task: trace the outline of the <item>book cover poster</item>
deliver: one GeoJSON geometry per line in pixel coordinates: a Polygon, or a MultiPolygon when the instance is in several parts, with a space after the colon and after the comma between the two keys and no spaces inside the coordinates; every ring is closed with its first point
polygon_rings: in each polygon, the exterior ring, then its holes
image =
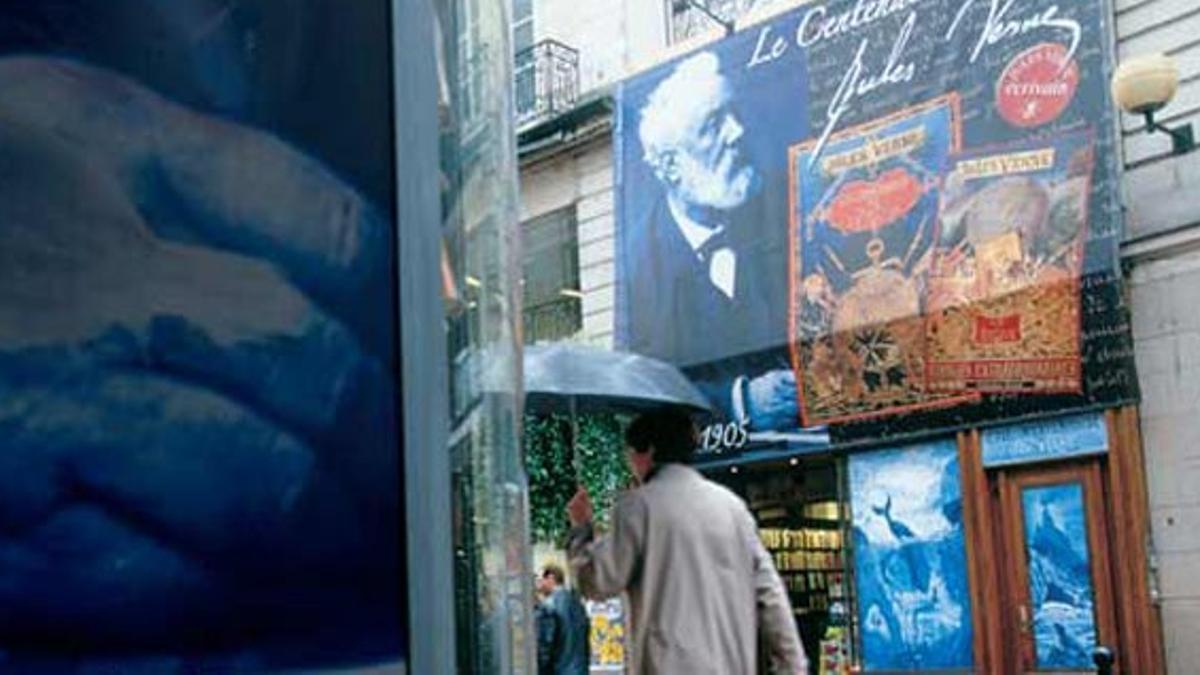
{"type": "Polygon", "coordinates": [[[925,325],[923,316],[926,280],[937,235],[940,176],[959,145],[958,97],[950,94],[834,136],[823,146],[819,140],[794,147],[790,154],[792,213],[792,347],[801,411],[806,425],[846,421],[940,403],[927,395],[924,383],[925,325]]]}
{"type": "Polygon", "coordinates": [[[1016,144],[986,151],[966,153],[953,158],[943,185],[939,238],[929,279],[928,350],[928,383],[931,391],[1040,392],[1077,392],[1081,390],[1080,333],[1081,298],[1079,284],[1088,217],[1088,199],[1093,162],[1092,136],[1086,133],[1075,133],[1044,141],[1016,144]]]}

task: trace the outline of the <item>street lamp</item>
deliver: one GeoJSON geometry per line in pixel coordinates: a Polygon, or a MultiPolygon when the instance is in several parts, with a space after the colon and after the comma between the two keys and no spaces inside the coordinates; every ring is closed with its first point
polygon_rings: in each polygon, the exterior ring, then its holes
{"type": "Polygon", "coordinates": [[[1112,78],[1112,91],[1114,99],[1127,113],[1144,115],[1147,131],[1151,133],[1158,131],[1171,135],[1173,154],[1180,155],[1191,151],[1196,146],[1191,125],[1187,124],[1171,129],[1156,121],[1153,116],[1172,100],[1178,88],[1178,69],[1173,59],[1167,55],[1157,54],[1128,59],[1118,67],[1112,78]]]}
{"type": "Polygon", "coordinates": [[[673,0],[672,4],[673,12],[677,14],[683,13],[689,9],[694,9],[701,12],[714,22],[723,27],[727,36],[732,35],[735,30],[735,25],[733,21],[722,17],[713,12],[707,5],[708,0],[703,5],[695,0],[673,0]]]}

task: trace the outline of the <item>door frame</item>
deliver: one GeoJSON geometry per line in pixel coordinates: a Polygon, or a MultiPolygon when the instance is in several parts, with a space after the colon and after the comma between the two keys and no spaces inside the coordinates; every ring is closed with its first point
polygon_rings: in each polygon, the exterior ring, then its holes
{"type": "MultiPolygon", "coordinates": [[[[1152,592],[1149,505],[1137,407],[1129,406],[1105,411],[1109,442],[1100,473],[1107,500],[1105,534],[1108,540],[1112,570],[1119,570],[1121,579],[1112,586],[1116,615],[1115,653],[1118,672],[1157,675],[1166,673],[1160,613],[1152,592]]],[[[975,429],[959,433],[959,454],[974,630],[976,673],[1015,673],[1018,665],[1004,630],[1005,618],[1013,616],[1003,605],[1002,583],[1008,573],[1000,561],[999,534],[995,525],[999,503],[994,502],[987,469],[982,466],[981,430],[975,429]]]]}

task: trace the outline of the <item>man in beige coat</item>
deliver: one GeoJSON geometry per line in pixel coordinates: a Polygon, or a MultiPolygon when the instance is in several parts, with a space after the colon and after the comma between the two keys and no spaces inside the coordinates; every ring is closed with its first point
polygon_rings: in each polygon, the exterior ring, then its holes
{"type": "Polygon", "coordinates": [[[706,479],[686,464],[697,441],[694,423],[683,413],[664,411],[644,415],[635,421],[626,434],[630,466],[642,485],[623,496],[613,510],[609,534],[593,537],[591,497],[582,488],[567,506],[573,527],[569,548],[570,562],[582,593],[594,599],[602,599],[627,592],[630,631],[630,663],[633,675],[757,675],[759,634],[769,654],[770,672],[779,675],[799,675],[809,672],[786,592],[768,554],[758,537],[756,523],[742,500],[729,490],[706,479]]]}

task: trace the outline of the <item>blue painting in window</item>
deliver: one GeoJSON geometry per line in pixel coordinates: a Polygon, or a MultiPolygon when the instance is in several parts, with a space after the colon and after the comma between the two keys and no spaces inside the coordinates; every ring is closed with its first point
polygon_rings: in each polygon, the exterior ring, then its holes
{"type": "Polygon", "coordinates": [[[953,440],[853,456],[850,461],[850,486],[853,515],[855,563],[863,666],[866,671],[892,670],[965,669],[972,667],[972,628],[957,451],[953,440]]]}
{"type": "Polygon", "coordinates": [[[1038,668],[1091,668],[1091,654],[1096,645],[1096,629],[1082,486],[1077,483],[1050,486],[1024,489],[1022,496],[1029,575],[1029,592],[1032,609],[1038,668]]]}

